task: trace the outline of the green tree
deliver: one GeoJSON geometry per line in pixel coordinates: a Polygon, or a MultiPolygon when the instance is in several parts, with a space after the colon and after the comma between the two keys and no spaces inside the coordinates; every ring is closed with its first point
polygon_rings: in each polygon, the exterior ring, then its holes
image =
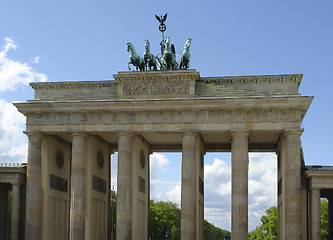
{"type": "Polygon", "coordinates": [[[321,238],[323,239],[327,239],[328,235],[328,201],[326,199],[322,199],[321,202],[321,238]]]}
{"type": "MultiPolygon", "coordinates": [[[[171,202],[164,202],[162,201],[158,202],[154,202],[152,199],[150,202],[149,231],[149,235],[152,240],[176,240],[180,239],[180,217],[181,213],[178,204],[171,202]]],[[[231,239],[229,231],[223,230],[204,220],[204,240],[227,240],[231,239]]]]}
{"type": "Polygon", "coordinates": [[[166,240],[176,240],[180,239],[180,211],[179,207],[176,203],[159,201],[160,202],[155,202],[152,200],[150,201],[149,228],[149,235],[151,239],[166,240]]]}
{"type": "Polygon", "coordinates": [[[116,237],[116,222],[117,204],[117,195],[114,190],[111,190],[110,199],[111,197],[110,212],[111,218],[110,225],[111,239],[115,239],[116,237]]]}
{"type": "Polygon", "coordinates": [[[277,239],[277,207],[273,206],[265,211],[265,216],[264,214],[261,218],[261,225],[257,226],[255,230],[249,233],[249,240],[254,240],[258,239],[263,240],[273,240],[277,239]]]}
{"type": "Polygon", "coordinates": [[[231,239],[231,234],[229,231],[220,229],[221,228],[216,227],[212,224],[205,220],[204,221],[204,240],[227,240],[231,239]]]}
{"type": "MultiPolygon", "coordinates": [[[[272,240],[277,239],[277,207],[274,206],[266,210],[266,214],[261,217],[261,223],[257,226],[255,230],[249,233],[249,240],[263,239],[272,240]]],[[[321,238],[323,239],[327,239],[328,233],[328,202],[326,199],[322,199],[321,202],[321,238]]]]}

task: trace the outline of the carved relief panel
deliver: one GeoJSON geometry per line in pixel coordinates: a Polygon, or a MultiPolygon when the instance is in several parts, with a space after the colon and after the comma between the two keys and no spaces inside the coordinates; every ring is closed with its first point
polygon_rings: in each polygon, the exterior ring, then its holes
{"type": "Polygon", "coordinates": [[[175,111],[163,111],[113,112],[102,112],[78,113],[74,112],[68,113],[46,113],[30,114],[27,121],[29,125],[68,125],[91,124],[112,124],[117,123],[121,124],[140,123],[186,123],[190,122],[194,123],[227,122],[252,122],[301,121],[301,110],[297,109],[264,109],[262,110],[211,110],[191,111],[187,110],[175,111]]]}

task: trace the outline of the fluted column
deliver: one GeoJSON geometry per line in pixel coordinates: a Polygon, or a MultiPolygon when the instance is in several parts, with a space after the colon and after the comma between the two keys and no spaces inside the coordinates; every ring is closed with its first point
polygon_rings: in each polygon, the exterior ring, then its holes
{"type": "Polygon", "coordinates": [[[301,239],[302,237],[301,226],[302,222],[301,215],[301,166],[300,137],[303,131],[302,129],[292,129],[290,130],[285,130],[285,138],[286,144],[285,153],[286,159],[285,163],[286,163],[285,188],[285,199],[284,203],[285,209],[285,239],[301,239]]]}
{"type": "Polygon", "coordinates": [[[128,133],[120,133],[118,141],[118,165],[117,188],[117,216],[116,225],[117,223],[116,232],[116,236],[117,240],[131,240],[132,230],[132,141],[133,135],[128,133]]]}
{"type": "Polygon", "coordinates": [[[231,232],[233,240],[243,240],[248,239],[248,135],[248,131],[245,130],[241,131],[231,131],[232,140],[231,145],[232,158],[231,156],[232,174],[232,191],[231,195],[232,199],[232,220],[231,224],[232,230],[231,232]]]}
{"type": "Polygon", "coordinates": [[[314,240],[320,240],[321,238],[321,210],[320,193],[320,189],[316,188],[312,188],[314,189],[311,189],[311,239],[314,240]]]}
{"type": "Polygon", "coordinates": [[[86,135],[79,133],[73,133],[72,136],[72,154],[71,177],[71,191],[70,214],[70,240],[83,240],[85,235],[85,213],[86,205],[85,207],[86,199],[86,135]]]}
{"type": "Polygon", "coordinates": [[[19,221],[20,203],[20,185],[18,184],[13,184],[12,187],[12,200],[11,219],[11,240],[18,240],[19,238],[19,221]]]}
{"type": "Polygon", "coordinates": [[[29,139],[28,148],[28,157],[26,194],[26,210],[25,233],[25,240],[41,240],[41,177],[41,135],[37,134],[27,133],[29,139]]]}
{"type": "Polygon", "coordinates": [[[182,140],[182,167],[181,190],[181,240],[196,240],[196,191],[197,193],[196,184],[196,141],[197,133],[184,133],[182,140]]]}

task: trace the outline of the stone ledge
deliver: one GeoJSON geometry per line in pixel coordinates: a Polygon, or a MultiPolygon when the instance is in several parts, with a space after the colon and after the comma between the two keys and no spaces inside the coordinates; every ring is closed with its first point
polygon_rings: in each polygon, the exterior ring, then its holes
{"type": "Polygon", "coordinates": [[[155,71],[131,72],[120,72],[114,76],[114,80],[93,81],[53,82],[31,83],[31,87],[35,90],[35,101],[48,100],[52,100],[57,101],[62,100],[103,100],[140,99],[183,99],[195,98],[197,99],[208,98],[254,96],[299,95],[298,90],[303,74],[275,75],[247,76],[205,77],[201,78],[199,72],[193,69],[190,70],[155,71]]]}

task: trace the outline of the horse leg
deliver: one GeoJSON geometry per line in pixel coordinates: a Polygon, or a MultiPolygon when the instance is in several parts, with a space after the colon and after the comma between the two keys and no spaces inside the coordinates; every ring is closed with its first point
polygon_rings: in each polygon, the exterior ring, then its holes
{"type": "Polygon", "coordinates": [[[129,60],[128,65],[128,70],[131,71],[130,65],[131,63],[129,60]]]}

